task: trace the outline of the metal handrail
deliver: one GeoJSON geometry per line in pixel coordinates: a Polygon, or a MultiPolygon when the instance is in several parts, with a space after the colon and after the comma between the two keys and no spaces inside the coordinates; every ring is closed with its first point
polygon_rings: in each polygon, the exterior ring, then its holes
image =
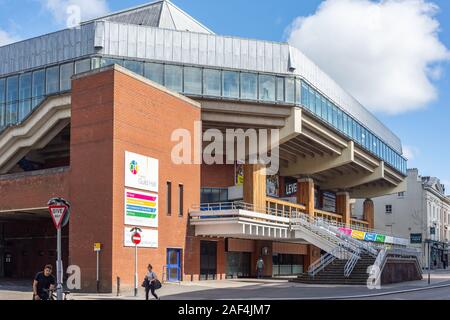
{"type": "Polygon", "coordinates": [[[272,208],[266,207],[262,208],[257,206],[240,201],[236,201],[232,202],[206,203],[192,206],[192,210],[198,210],[203,212],[212,211],[237,210],[244,210],[251,211],[259,213],[263,213],[286,218],[290,218],[298,213],[298,211],[293,210],[289,212],[283,210],[279,210],[272,208]]]}
{"type": "Polygon", "coordinates": [[[353,254],[352,256],[347,262],[344,268],[344,276],[348,278],[350,276],[354,269],[357,263],[360,258],[360,255],[358,254],[353,254]]]}
{"type": "Polygon", "coordinates": [[[341,246],[337,245],[331,252],[326,254],[327,255],[322,256],[312,264],[309,266],[308,270],[308,274],[313,277],[318,273],[324,269],[330,264],[337,259],[337,255],[345,254],[344,253],[345,248],[344,250],[341,246]]]}

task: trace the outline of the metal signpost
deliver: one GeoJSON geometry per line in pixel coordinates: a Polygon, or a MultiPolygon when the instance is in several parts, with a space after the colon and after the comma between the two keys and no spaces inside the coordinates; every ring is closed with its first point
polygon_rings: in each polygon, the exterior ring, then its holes
{"type": "Polygon", "coordinates": [[[99,256],[101,249],[101,243],[95,243],[94,246],[94,250],[96,253],[96,279],[97,287],[96,285],[97,291],[97,293],[99,293],[100,287],[99,270],[99,256]]]}
{"type": "Polygon", "coordinates": [[[48,201],[48,205],[49,211],[52,217],[55,227],[57,230],[57,260],[56,264],[57,274],[57,300],[63,300],[63,267],[62,260],[61,233],[61,229],[68,223],[70,214],[70,204],[65,200],[61,198],[54,198],[48,201]]]}
{"type": "Polygon", "coordinates": [[[132,241],[135,246],[135,262],[134,289],[134,295],[136,298],[138,291],[138,246],[141,242],[142,238],[140,233],[143,231],[139,228],[136,227],[131,229],[131,233],[132,233],[131,239],[132,241]]]}

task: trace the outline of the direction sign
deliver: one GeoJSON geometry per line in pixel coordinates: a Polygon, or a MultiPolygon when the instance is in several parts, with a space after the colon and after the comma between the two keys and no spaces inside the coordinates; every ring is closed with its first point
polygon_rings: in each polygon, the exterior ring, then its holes
{"type": "Polygon", "coordinates": [[[137,232],[135,232],[132,236],[132,241],[136,246],[140,244],[142,239],[141,240],[141,235],[137,232]]]}
{"type": "Polygon", "coordinates": [[[60,229],[61,225],[61,221],[62,222],[67,211],[68,207],[63,205],[50,205],[49,208],[50,213],[52,217],[56,229],[60,229]]]}

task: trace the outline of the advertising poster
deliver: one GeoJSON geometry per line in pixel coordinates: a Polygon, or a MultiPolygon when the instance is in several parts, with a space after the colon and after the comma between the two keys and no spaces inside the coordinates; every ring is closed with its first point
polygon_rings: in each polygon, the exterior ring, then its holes
{"type": "Polygon", "coordinates": [[[365,232],[358,231],[356,230],[352,230],[352,237],[359,240],[364,240],[365,238],[365,232]]]}
{"type": "Polygon", "coordinates": [[[266,180],[266,193],[268,196],[275,197],[279,197],[279,176],[277,175],[270,175],[272,176],[267,176],[266,180]]]}
{"type": "Polygon", "coordinates": [[[125,192],[125,224],[129,225],[151,227],[158,227],[158,195],[154,194],[137,191],[126,189],[125,192]]]}

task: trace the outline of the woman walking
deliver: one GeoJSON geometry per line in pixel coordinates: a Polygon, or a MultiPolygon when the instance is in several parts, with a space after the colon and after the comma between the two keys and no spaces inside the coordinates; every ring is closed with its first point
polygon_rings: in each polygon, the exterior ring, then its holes
{"type": "Polygon", "coordinates": [[[156,298],[154,299],[160,300],[156,293],[155,294],[156,287],[155,289],[155,284],[158,279],[156,273],[151,270],[153,269],[151,264],[149,264],[147,270],[148,268],[148,271],[145,277],[145,284],[146,300],[149,300],[149,292],[156,298]]]}

